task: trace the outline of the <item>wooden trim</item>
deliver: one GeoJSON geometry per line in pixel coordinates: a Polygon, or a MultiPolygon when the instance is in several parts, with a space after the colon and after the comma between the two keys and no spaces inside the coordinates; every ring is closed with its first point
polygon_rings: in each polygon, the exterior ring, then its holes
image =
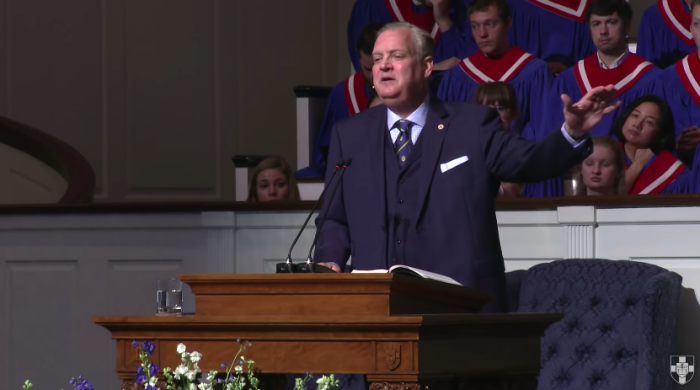
{"type": "MultiPolygon", "coordinates": [[[[0,215],[21,214],[58,214],[81,213],[155,213],[221,211],[254,212],[309,211],[313,208],[314,201],[301,201],[297,202],[182,202],[160,203],[106,203],[39,205],[0,205],[0,215]]],[[[496,209],[500,211],[523,210],[553,210],[558,207],[571,206],[592,206],[605,209],[612,208],[673,207],[700,207],[700,194],[660,194],[652,195],[575,197],[520,199],[500,199],[496,201],[496,209]]]]}
{"type": "MultiPolygon", "coordinates": [[[[48,165],[66,179],[68,186],[63,196],[57,203],[62,204],[74,204],[91,202],[95,185],[95,174],[89,162],[75,149],[61,140],[33,127],[14,121],[5,117],[0,116],[0,142],[34,157],[48,165]]],[[[49,207],[56,205],[45,205],[49,207]]],[[[0,207],[7,208],[10,206],[0,207]]]]}

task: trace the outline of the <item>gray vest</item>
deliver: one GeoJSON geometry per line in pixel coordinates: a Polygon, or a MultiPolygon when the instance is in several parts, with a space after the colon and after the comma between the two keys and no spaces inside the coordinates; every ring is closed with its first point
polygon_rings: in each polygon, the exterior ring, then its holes
{"type": "Polygon", "coordinates": [[[404,167],[400,168],[389,132],[387,130],[385,140],[385,165],[386,169],[385,180],[387,220],[387,243],[388,267],[398,264],[406,264],[405,259],[406,236],[409,229],[415,229],[415,223],[414,219],[418,210],[419,175],[420,171],[423,137],[419,137],[416,144],[412,146],[410,155],[404,167]]]}

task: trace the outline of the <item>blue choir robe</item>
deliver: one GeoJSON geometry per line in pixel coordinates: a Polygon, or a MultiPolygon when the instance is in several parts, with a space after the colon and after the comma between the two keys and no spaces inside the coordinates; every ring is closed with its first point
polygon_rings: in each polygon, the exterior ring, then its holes
{"type": "MultiPolygon", "coordinates": [[[[657,155],[654,155],[646,165],[633,185],[629,193],[630,195],[659,194],[666,194],[689,193],[693,191],[693,185],[694,181],[693,172],[672,153],[668,151],[663,151],[657,155]]],[[[625,159],[626,169],[632,164],[631,159],[623,152],[625,159]]]]}
{"type": "Polygon", "coordinates": [[[509,38],[511,43],[547,62],[558,62],[570,67],[579,61],[595,53],[596,49],[592,41],[589,27],[585,20],[586,10],[591,0],[509,0],[512,19],[512,25],[509,31],[509,38]]]}
{"type": "Polygon", "coordinates": [[[657,4],[648,7],[643,14],[641,19],[638,33],[636,53],[657,66],[663,69],[674,64],[688,54],[697,50],[690,31],[691,23],[691,14],[684,0],[658,0],[657,4]]]}
{"type": "Polygon", "coordinates": [[[437,97],[444,101],[454,101],[467,102],[471,100],[475,91],[479,86],[488,82],[499,81],[509,83],[515,89],[518,101],[522,112],[521,127],[515,130],[520,132],[532,122],[532,126],[538,126],[542,121],[542,103],[554,80],[554,76],[546,63],[516,46],[512,46],[501,58],[495,59],[489,58],[480,52],[475,53],[463,60],[460,64],[446,71],[438,87],[437,97]]]}
{"type": "Polygon", "coordinates": [[[295,173],[295,177],[324,177],[327,164],[327,155],[333,126],[338,122],[350,116],[358,113],[366,109],[369,103],[370,96],[370,92],[362,72],[357,72],[345,80],[334,87],[331,91],[327,99],[324,117],[313,148],[312,159],[312,165],[300,170],[295,173]]]}
{"type": "Polygon", "coordinates": [[[437,63],[450,58],[463,58],[478,50],[469,30],[469,35],[463,34],[462,29],[466,19],[466,7],[470,1],[452,0],[450,14],[453,25],[448,31],[441,32],[434,20],[432,8],[423,5],[419,6],[415,5],[412,0],[356,0],[351,13],[347,29],[347,37],[349,53],[353,67],[356,71],[360,70],[359,58],[356,47],[358,35],[364,26],[370,22],[381,23],[388,23],[402,21],[411,23],[431,33],[436,42],[434,57],[434,62],[437,63]]]}
{"type": "MultiPolygon", "coordinates": [[[[599,66],[597,53],[580,61],[573,67],[559,74],[556,78],[550,91],[543,112],[546,119],[543,126],[534,127],[534,140],[542,140],[550,131],[558,131],[564,122],[563,105],[560,95],[564,94],[568,95],[574,103],[580,100],[587,92],[593,88],[610,84],[616,85],[618,91],[615,100],[621,100],[622,104],[613,112],[605,116],[591,131],[591,136],[609,135],[614,120],[629,102],[640,96],[649,93],[656,78],[663,72],[652,64],[634,53],[630,53],[617,68],[605,69],[599,66]]],[[[555,178],[544,182],[527,184],[523,197],[554,197],[563,196],[563,188],[561,179],[555,178]]]]}
{"type": "Polygon", "coordinates": [[[674,65],[664,70],[661,75],[654,81],[652,93],[664,98],[671,108],[676,126],[676,137],[680,136],[682,130],[694,126],[700,128],[700,61],[697,52],[693,52],[674,65]]]}

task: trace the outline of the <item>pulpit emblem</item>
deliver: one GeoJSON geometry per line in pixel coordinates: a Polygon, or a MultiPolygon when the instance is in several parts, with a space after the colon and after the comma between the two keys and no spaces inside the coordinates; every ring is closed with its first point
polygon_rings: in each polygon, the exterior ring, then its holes
{"type": "Polygon", "coordinates": [[[396,343],[390,343],[385,346],[385,353],[386,359],[389,365],[389,369],[393,371],[394,370],[399,367],[401,360],[401,345],[396,343]]]}
{"type": "Polygon", "coordinates": [[[691,381],[694,375],[694,356],[673,355],[670,357],[671,361],[670,369],[671,367],[671,375],[674,381],[681,385],[683,385],[691,381]]]}

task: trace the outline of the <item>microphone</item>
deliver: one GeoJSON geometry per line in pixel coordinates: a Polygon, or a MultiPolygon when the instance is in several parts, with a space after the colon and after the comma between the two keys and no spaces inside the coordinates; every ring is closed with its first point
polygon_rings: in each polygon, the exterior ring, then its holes
{"type": "Polygon", "coordinates": [[[297,266],[297,272],[304,273],[335,273],[337,272],[327,267],[316,264],[313,262],[312,253],[320,234],[322,227],[325,222],[331,204],[343,175],[352,162],[352,158],[347,158],[344,163],[329,199],[328,204],[322,217],[317,230],[308,254],[306,262],[297,266]]]}
{"type": "Polygon", "coordinates": [[[294,240],[290,248],[285,262],[276,264],[276,273],[292,273],[296,272],[291,256],[292,251],[297,242],[308,223],[311,217],[317,208],[326,191],[331,185],[336,174],[342,167],[346,165],[346,161],[343,159],[336,164],[335,169],[329,180],[328,185],[324,188],[322,192],[302,226],[294,240]]]}

